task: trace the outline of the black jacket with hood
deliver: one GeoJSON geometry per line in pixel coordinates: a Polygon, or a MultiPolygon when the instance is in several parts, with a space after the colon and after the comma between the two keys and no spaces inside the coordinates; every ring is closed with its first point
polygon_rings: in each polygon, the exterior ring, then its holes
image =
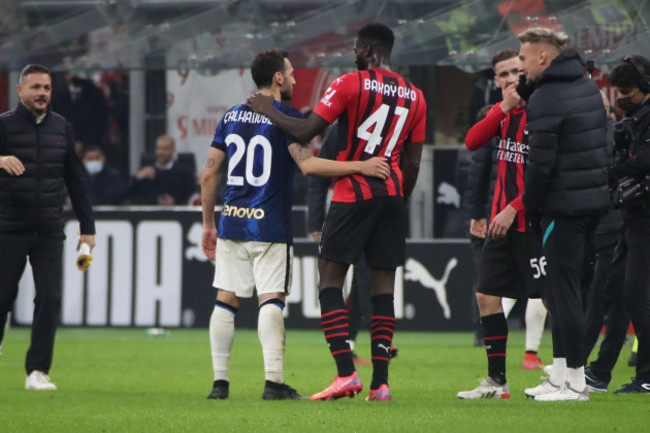
{"type": "Polygon", "coordinates": [[[606,130],[606,113],[598,86],[584,75],[584,62],[574,50],[565,50],[558,56],[536,81],[534,90],[526,105],[530,149],[526,168],[523,201],[527,210],[534,212],[538,209],[544,216],[576,216],[605,212],[610,205],[607,168],[608,164],[606,130]]]}

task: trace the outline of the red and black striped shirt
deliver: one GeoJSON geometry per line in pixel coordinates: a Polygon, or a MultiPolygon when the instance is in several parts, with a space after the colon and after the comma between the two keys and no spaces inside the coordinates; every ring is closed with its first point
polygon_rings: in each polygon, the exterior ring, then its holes
{"type": "Polygon", "coordinates": [[[484,119],[474,125],[468,132],[465,142],[467,147],[472,150],[476,150],[496,136],[499,140],[497,147],[497,178],[491,215],[491,220],[509,204],[517,211],[516,223],[510,228],[525,233],[527,228],[524,205],[522,201],[524,186],[524,172],[528,151],[526,121],[526,113],[524,107],[512,109],[506,115],[500,108],[501,103],[497,103],[488,113],[484,119]]]}
{"type": "Polygon", "coordinates": [[[339,124],[338,138],[339,148],[336,159],[341,161],[352,160],[365,160],[374,156],[385,157],[389,160],[392,175],[386,180],[358,175],[352,175],[338,178],[335,183],[332,201],[341,202],[356,202],[384,196],[403,196],[403,176],[400,166],[400,154],[405,140],[415,143],[422,143],[425,138],[426,104],[421,91],[399,75],[391,71],[373,68],[369,70],[345,74],[331,84],[315,109],[315,113],[331,124],[338,118],[339,124]]]}

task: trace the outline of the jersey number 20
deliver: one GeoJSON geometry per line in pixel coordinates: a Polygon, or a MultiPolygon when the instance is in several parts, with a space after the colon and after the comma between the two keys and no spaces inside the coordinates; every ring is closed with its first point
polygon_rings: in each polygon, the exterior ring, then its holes
{"type": "Polygon", "coordinates": [[[261,135],[254,136],[247,144],[241,136],[237,134],[229,134],[225,140],[226,146],[235,145],[235,151],[228,163],[228,173],[227,184],[235,186],[244,186],[244,176],[232,175],[233,171],[239,164],[246,153],[245,170],[245,180],[249,185],[256,186],[262,186],[268,182],[271,172],[272,148],[271,144],[267,138],[261,135]],[[255,150],[260,145],[263,159],[262,173],[257,177],[253,172],[255,157],[255,150]]]}

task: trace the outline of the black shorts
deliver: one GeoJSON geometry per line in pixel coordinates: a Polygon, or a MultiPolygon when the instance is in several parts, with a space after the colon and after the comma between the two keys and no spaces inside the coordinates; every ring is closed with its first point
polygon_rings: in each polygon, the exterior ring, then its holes
{"type": "Polygon", "coordinates": [[[332,202],[324,222],[319,250],[319,256],[328,260],[350,264],[356,263],[363,252],[369,267],[389,269],[403,265],[405,253],[406,215],[403,197],[380,197],[360,202],[350,203],[332,202]]]}
{"type": "Polygon", "coordinates": [[[477,292],[488,295],[518,299],[539,298],[543,296],[543,290],[546,262],[542,249],[542,243],[541,234],[534,232],[524,233],[509,231],[503,239],[497,240],[487,237],[482,251],[479,269],[479,284],[477,292]]]}

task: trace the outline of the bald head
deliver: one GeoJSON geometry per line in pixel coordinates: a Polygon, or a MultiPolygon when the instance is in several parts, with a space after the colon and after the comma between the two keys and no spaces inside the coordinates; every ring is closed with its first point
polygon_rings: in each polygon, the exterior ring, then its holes
{"type": "Polygon", "coordinates": [[[160,166],[166,166],[173,159],[175,152],[175,141],[171,136],[167,135],[162,135],[157,138],[156,143],[155,153],[157,162],[160,166]]]}

